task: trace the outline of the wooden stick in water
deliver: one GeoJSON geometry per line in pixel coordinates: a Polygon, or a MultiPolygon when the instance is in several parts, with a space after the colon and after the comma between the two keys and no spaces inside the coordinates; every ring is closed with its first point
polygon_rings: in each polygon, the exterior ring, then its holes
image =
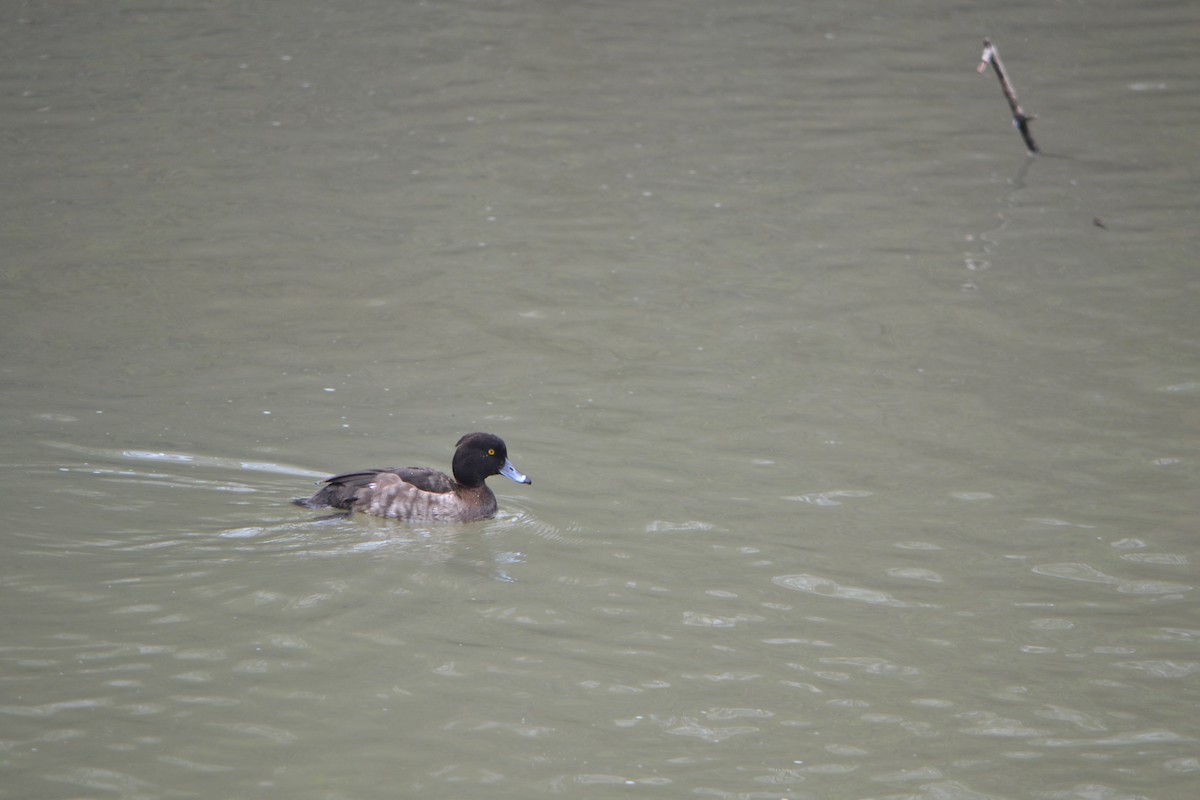
{"type": "Polygon", "coordinates": [[[990,63],[998,78],[1012,113],[1013,123],[1021,135],[1030,153],[1035,154],[1039,152],[1030,130],[1029,123],[1036,119],[1036,115],[1028,114],[1021,108],[1014,88],[1008,76],[995,46],[990,40],[985,38],[981,61],[976,72],[982,74],[990,63]]]}

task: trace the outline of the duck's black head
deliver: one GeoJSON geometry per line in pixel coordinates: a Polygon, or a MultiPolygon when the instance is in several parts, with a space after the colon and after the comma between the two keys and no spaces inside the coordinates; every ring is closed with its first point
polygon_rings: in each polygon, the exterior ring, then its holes
{"type": "Polygon", "coordinates": [[[457,442],[452,464],[452,470],[456,481],[465,486],[473,487],[483,484],[486,478],[492,475],[501,474],[518,483],[531,484],[531,480],[513,466],[508,459],[506,446],[503,440],[493,434],[477,432],[465,435],[457,442]]]}

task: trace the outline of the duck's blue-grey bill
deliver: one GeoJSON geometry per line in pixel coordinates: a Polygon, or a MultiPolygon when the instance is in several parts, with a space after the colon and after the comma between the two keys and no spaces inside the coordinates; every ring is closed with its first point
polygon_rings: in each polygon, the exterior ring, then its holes
{"type": "Polygon", "coordinates": [[[515,467],[511,462],[506,459],[504,465],[500,468],[499,473],[518,483],[525,484],[531,484],[532,482],[529,478],[519,471],[515,467]]]}

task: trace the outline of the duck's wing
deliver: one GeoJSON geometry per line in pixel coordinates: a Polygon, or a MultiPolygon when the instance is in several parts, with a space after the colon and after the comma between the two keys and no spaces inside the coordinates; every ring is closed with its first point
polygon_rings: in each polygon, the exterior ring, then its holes
{"type": "Polygon", "coordinates": [[[353,503],[357,492],[372,483],[383,470],[379,469],[368,469],[336,475],[322,481],[324,485],[308,498],[296,498],[293,503],[312,509],[331,507],[349,509],[353,503]]]}
{"type": "Polygon", "coordinates": [[[293,503],[312,509],[331,507],[342,509],[351,509],[356,501],[373,492],[381,478],[390,485],[407,484],[417,491],[441,494],[453,492],[454,484],[450,476],[434,469],[422,467],[406,467],[382,469],[378,468],[348,472],[333,476],[323,481],[323,486],[309,498],[296,498],[293,503]]]}
{"type": "Polygon", "coordinates": [[[377,478],[381,473],[394,474],[403,481],[422,491],[441,494],[453,491],[455,484],[452,478],[448,475],[435,469],[423,467],[408,467],[404,468],[393,468],[385,470],[377,471],[377,478]]]}

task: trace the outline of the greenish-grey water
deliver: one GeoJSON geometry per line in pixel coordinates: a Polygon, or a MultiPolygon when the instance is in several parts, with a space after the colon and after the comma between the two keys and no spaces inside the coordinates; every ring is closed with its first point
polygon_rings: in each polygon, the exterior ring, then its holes
{"type": "Polygon", "coordinates": [[[1107,6],[661,2],[641,3],[26,4],[4,19],[2,306],[5,476],[12,494],[0,540],[0,797],[520,797],[606,793],[737,798],[1191,798],[1197,777],[1195,539],[1200,370],[1195,253],[1195,9],[1184,3],[1107,6]],[[502,506],[496,520],[459,527],[323,518],[287,504],[324,474],[368,465],[448,464],[454,439],[469,430],[495,430],[533,486],[491,479],[502,506]],[[985,34],[999,45],[1045,154],[1027,159],[993,76],[973,72],[985,34]]]}

